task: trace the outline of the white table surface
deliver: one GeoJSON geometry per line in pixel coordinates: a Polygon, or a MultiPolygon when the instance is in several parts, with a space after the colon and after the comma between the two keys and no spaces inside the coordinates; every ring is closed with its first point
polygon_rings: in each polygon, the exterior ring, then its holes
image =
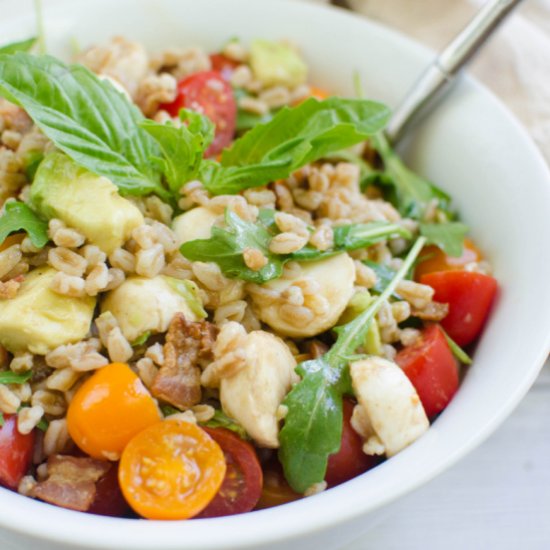
{"type": "Polygon", "coordinates": [[[550,362],[548,360],[535,384],[514,412],[487,441],[456,465],[425,486],[404,498],[392,508],[390,515],[361,539],[344,550],[490,550],[550,550],[550,362]]]}

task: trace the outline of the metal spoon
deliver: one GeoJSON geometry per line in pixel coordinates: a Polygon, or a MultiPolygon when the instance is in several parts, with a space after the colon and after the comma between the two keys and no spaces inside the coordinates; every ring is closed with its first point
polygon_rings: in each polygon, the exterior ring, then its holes
{"type": "MultiPolygon", "coordinates": [[[[444,91],[448,90],[459,72],[481,48],[486,41],[505,18],[523,0],[489,0],[466,26],[434,60],[414,84],[394,111],[385,132],[389,141],[394,144],[399,141],[411,124],[430,110],[444,91]]],[[[348,0],[331,0],[331,4],[347,9],[353,10],[348,0]]]]}

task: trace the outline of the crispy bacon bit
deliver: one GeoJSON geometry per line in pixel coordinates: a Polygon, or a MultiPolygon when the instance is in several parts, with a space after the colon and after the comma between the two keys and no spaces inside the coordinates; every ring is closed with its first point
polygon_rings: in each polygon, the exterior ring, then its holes
{"type": "Polygon", "coordinates": [[[426,307],[421,310],[412,308],[411,312],[411,316],[419,318],[423,320],[430,321],[440,321],[447,316],[449,309],[449,305],[446,303],[433,302],[429,302],[426,307]]]}
{"type": "Polygon", "coordinates": [[[199,365],[208,363],[213,360],[212,348],[216,338],[218,330],[214,325],[206,321],[194,322],[187,322],[183,314],[177,313],[171,321],[167,334],[164,349],[164,363],[155,378],[151,388],[152,394],[156,397],[182,409],[190,407],[200,402],[201,398],[201,386],[200,382],[201,370],[199,365]]]}
{"type": "Polygon", "coordinates": [[[34,486],[30,492],[30,496],[61,507],[79,511],[87,511],[93,503],[96,493],[96,482],[108,472],[111,467],[111,463],[88,458],[79,458],[71,456],[57,455],[51,455],[47,463],[47,478],[34,486]]]}

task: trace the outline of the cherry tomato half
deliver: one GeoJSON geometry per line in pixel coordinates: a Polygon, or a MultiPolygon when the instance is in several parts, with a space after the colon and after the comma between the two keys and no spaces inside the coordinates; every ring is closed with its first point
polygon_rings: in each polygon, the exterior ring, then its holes
{"type": "Polygon", "coordinates": [[[118,479],[118,463],[113,463],[108,471],[96,484],[96,494],[93,503],[87,512],[92,514],[116,517],[125,517],[130,512],[130,508],[121,491],[118,479]]]}
{"type": "Polygon", "coordinates": [[[210,503],[218,491],[225,477],[226,465],[223,452],[218,444],[202,429],[190,422],[174,420],[165,420],[147,428],[134,437],[125,448],[119,466],[119,482],[124,496],[135,512],[148,519],[188,519],[198,514],[210,503]]]}
{"type": "Polygon", "coordinates": [[[211,157],[216,155],[232,142],[236,127],[237,107],[231,86],[218,71],[205,71],[190,75],[178,83],[178,93],[176,99],[171,104],[164,104],[159,107],[165,110],[172,116],[178,116],[180,109],[185,108],[200,112],[209,118],[216,125],[216,133],[213,141],[204,156],[211,157]]]}
{"type": "Polygon", "coordinates": [[[479,250],[470,239],[466,238],[463,244],[463,252],[461,256],[457,257],[449,256],[438,247],[434,245],[430,245],[423,248],[420,254],[420,260],[415,269],[415,279],[419,279],[424,274],[440,271],[457,270],[462,270],[467,264],[480,261],[483,258],[479,250]]]}
{"type": "Polygon", "coordinates": [[[354,403],[348,399],[344,399],[343,406],[343,425],[341,446],[338,452],[329,456],[325,479],[329,487],[338,485],[355,477],[377,465],[380,460],[376,457],[367,455],[362,451],[363,444],[362,437],[351,427],[351,418],[354,407],[354,403]]]}
{"type": "Polygon", "coordinates": [[[135,373],[126,364],[114,363],[99,369],[78,389],[69,406],[67,417],[67,423],[69,434],[78,447],[94,458],[114,460],[118,459],[127,443],[144,428],[161,421],[161,416],[153,398],[135,373]]]}
{"type": "Polygon", "coordinates": [[[449,304],[449,314],[442,320],[441,324],[453,340],[460,346],[466,346],[475,340],[481,332],[497,290],[497,281],[492,277],[479,273],[463,271],[443,271],[423,275],[420,279],[421,283],[431,286],[435,291],[434,300],[449,304]]]}
{"type": "Polygon", "coordinates": [[[199,518],[216,517],[238,514],[250,511],[255,507],[260,497],[263,483],[263,473],[254,448],[251,444],[243,440],[231,431],[223,428],[209,428],[202,428],[218,443],[224,454],[227,468],[224,480],[218,492],[214,498],[202,512],[195,517],[199,518]]]}
{"type": "Polygon", "coordinates": [[[24,435],[19,432],[17,428],[17,415],[4,415],[4,424],[0,429],[0,485],[7,487],[11,489],[16,489],[19,483],[30,467],[32,458],[35,435],[34,429],[28,434],[24,435]]]}
{"type": "Polygon", "coordinates": [[[403,370],[415,388],[422,403],[428,417],[432,417],[442,411],[448,404],[458,389],[459,381],[457,363],[442,331],[438,325],[434,324],[424,329],[419,340],[412,345],[404,348],[396,355],[395,361],[403,370]]]}
{"type": "Polygon", "coordinates": [[[255,509],[262,509],[277,506],[303,498],[303,495],[293,491],[284,476],[282,467],[276,457],[275,457],[265,464],[263,470],[263,485],[260,499],[255,509]]]}

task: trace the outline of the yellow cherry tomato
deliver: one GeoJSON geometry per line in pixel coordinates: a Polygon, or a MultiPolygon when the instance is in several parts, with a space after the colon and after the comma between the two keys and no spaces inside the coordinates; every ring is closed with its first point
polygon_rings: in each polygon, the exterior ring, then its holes
{"type": "Polygon", "coordinates": [[[117,460],[128,442],[138,433],[150,426],[161,421],[161,415],[155,402],[139,378],[126,364],[112,363],[96,371],[78,390],[70,403],[67,415],[68,430],[71,437],[80,449],[95,458],[117,460]]]}
{"type": "Polygon", "coordinates": [[[203,510],[216,495],[225,477],[226,465],[224,454],[219,445],[203,430],[193,423],[177,420],[165,420],[142,431],[130,441],[123,452],[119,467],[119,483],[125,498],[135,512],[148,519],[174,520],[191,518],[203,510]]]}

